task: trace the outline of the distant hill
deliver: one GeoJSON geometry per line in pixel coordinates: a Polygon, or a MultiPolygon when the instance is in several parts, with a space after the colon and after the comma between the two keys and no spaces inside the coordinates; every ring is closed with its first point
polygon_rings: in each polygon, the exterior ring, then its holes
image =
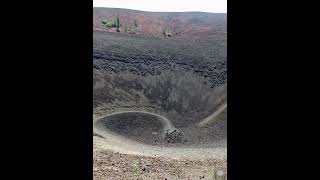
{"type": "Polygon", "coordinates": [[[169,36],[176,38],[205,38],[211,35],[218,35],[226,34],[227,30],[227,13],[216,13],[194,12],[151,12],[132,10],[127,9],[109,8],[93,8],[93,29],[95,30],[116,32],[115,29],[117,28],[107,28],[101,21],[106,21],[113,22],[116,18],[118,16],[121,24],[120,33],[125,33],[125,31],[133,33],[159,37],[164,36],[164,32],[169,36]],[[135,26],[135,21],[137,25],[137,29],[135,26]]]}

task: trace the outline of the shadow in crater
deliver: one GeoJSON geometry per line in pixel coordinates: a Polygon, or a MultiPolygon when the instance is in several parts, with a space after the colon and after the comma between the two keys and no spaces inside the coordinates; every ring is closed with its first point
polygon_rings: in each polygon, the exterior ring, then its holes
{"type": "Polygon", "coordinates": [[[123,112],[119,113],[115,113],[100,119],[96,122],[96,126],[103,130],[111,131],[112,132],[123,136],[127,138],[147,144],[155,145],[163,142],[163,137],[164,129],[165,125],[160,116],[154,115],[150,113],[138,112],[123,112]]]}

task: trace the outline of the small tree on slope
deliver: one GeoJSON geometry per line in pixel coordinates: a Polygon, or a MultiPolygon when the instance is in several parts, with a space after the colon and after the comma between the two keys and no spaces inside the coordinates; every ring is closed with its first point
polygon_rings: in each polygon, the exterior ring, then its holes
{"type": "Polygon", "coordinates": [[[117,32],[120,32],[119,28],[120,26],[120,21],[118,16],[117,14],[116,23],[117,32]]]}

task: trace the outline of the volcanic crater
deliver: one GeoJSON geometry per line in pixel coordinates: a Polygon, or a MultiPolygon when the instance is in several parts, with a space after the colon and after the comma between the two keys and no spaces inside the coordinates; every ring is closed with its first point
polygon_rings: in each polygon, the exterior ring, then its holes
{"type": "Polygon", "coordinates": [[[203,41],[195,42],[180,40],[171,40],[116,33],[94,31],[93,54],[93,95],[94,127],[100,131],[94,132],[104,138],[109,136],[101,131],[114,134],[145,144],[151,145],[187,147],[226,148],[227,132],[227,75],[226,46],[226,37],[220,36],[203,41]],[[172,143],[167,141],[165,132],[170,135],[175,130],[184,137],[180,141],[172,143]],[[169,121],[171,129],[166,127],[163,118],[169,121]]]}

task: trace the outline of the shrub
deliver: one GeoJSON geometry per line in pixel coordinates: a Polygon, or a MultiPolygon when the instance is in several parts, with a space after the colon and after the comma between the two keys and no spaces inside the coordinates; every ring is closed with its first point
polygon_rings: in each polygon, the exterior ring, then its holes
{"type": "Polygon", "coordinates": [[[105,26],[109,28],[113,27],[113,23],[111,21],[103,20],[100,22],[105,26]]]}
{"type": "Polygon", "coordinates": [[[106,27],[107,27],[111,28],[112,26],[112,22],[108,21],[110,22],[107,22],[106,27]]]}
{"type": "Polygon", "coordinates": [[[104,25],[108,24],[107,23],[107,20],[103,20],[100,22],[104,25]]]}

